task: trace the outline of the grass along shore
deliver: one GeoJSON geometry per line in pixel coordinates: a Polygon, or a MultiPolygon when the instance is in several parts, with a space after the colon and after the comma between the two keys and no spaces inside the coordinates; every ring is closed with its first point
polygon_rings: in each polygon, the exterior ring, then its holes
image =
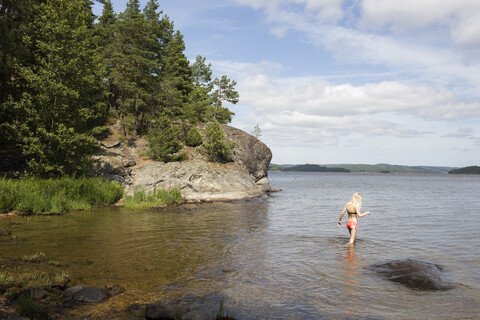
{"type": "MultiPolygon", "coordinates": [[[[40,179],[36,178],[14,179],[0,178],[0,213],[15,212],[22,215],[41,214],[55,214],[78,210],[88,210],[97,205],[113,205],[123,198],[124,194],[123,187],[117,183],[109,181],[103,178],[76,178],[64,177],[57,179],[40,179]]],[[[182,200],[181,192],[177,189],[168,190],[162,189],[149,194],[141,190],[135,191],[133,195],[124,198],[124,207],[134,209],[141,209],[180,204],[182,200]]]]}
{"type": "Polygon", "coordinates": [[[134,194],[130,196],[126,196],[124,200],[124,206],[129,209],[145,209],[165,206],[180,205],[183,201],[181,191],[177,189],[173,189],[169,190],[165,189],[154,190],[152,193],[148,193],[143,190],[139,189],[134,191],[134,194]]]}

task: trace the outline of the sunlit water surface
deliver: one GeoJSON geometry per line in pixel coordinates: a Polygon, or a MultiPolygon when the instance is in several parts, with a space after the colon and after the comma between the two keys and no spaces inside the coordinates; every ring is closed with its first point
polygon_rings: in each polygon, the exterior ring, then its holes
{"type": "MultiPolygon", "coordinates": [[[[117,309],[139,302],[145,303],[167,298],[201,300],[213,310],[220,300],[224,300],[226,308],[238,319],[474,319],[480,318],[480,201],[480,176],[316,173],[286,173],[270,172],[271,187],[282,190],[269,196],[244,201],[186,206],[182,208],[159,211],[131,211],[120,208],[104,208],[49,217],[15,218],[14,235],[22,241],[0,241],[0,258],[13,260],[39,250],[64,262],[73,279],[73,283],[91,286],[122,285],[126,290],[117,309]],[[410,258],[443,265],[445,279],[455,285],[448,291],[418,291],[384,280],[368,268],[371,264],[410,258]],[[363,193],[363,209],[373,213],[359,220],[357,244],[353,249],[344,245],[348,242],[348,229],[335,225],[341,210],[354,192],[363,193]]],[[[11,220],[2,219],[0,228],[11,228],[11,220]]]]}

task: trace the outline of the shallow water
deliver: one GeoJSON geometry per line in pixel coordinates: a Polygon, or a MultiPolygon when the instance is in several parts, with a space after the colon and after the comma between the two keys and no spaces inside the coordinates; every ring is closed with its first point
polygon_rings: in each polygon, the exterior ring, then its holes
{"type": "Polygon", "coordinates": [[[479,318],[480,313],[480,265],[478,196],[480,191],[480,177],[455,175],[350,174],[336,173],[288,173],[270,172],[271,187],[283,190],[265,197],[244,201],[206,204],[166,210],[131,211],[120,208],[104,208],[49,217],[15,218],[18,223],[12,230],[11,219],[0,220],[0,229],[10,228],[18,240],[14,242],[0,241],[0,259],[17,259],[39,250],[64,262],[76,284],[102,287],[106,284],[119,284],[127,290],[117,308],[124,308],[136,302],[150,302],[167,298],[188,298],[207,305],[213,310],[220,299],[224,300],[227,309],[239,319],[425,319],[479,318]],[[373,264],[406,257],[442,265],[445,279],[455,285],[452,290],[435,292],[411,290],[399,284],[386,281],[367,268],[373,264]],[[348,233],[345,227],[338,228],[336,222],[343,207],[354,192],[362,192],[364,209],[373,213],[359,220],[357,243],[354,248],[346,247],[348,233]]]}

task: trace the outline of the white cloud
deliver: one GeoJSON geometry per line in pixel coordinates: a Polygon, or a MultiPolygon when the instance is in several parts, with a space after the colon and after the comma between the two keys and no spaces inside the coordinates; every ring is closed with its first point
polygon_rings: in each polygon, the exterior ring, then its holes
{"type": "Polygon", "coordinates": [[[457,0],[453,1],[447,0],[442,1],[434,0],[404,0],[400,1],[380,0],[363,0],[361,4],[362,15],[360,21],[360,25],[375,29],[380,29],[387,28],[396,32],[405,32],[425,29],[431,27],[444,27],[450,31],[450,35],[453,42],[459,45],[472,46],[480,46],[480,21],[479,17],[480,11],[480,1],[474,0],[457,0]]]}
{"type": "MultiPolygon", "coordinates": [[[[344,117],[343,116],[367,114],[387,113],[408,114],[434,120],[454,120],[480,116],[480,102],[476,100],[464,100],[448,90],[424,86],[412,86],[396,81],[386,81],[355,86],[350,84],[330,85],[320,77],[286,78],[280,78],[263,74],[246,74],[239,80],[238,87],[241,98],[241,104],[250,106],[258,112],[266,112],[295,110],[311,115],[344,117]]],[[[253,66],[248,69],[255,69],[253,66]]]]}

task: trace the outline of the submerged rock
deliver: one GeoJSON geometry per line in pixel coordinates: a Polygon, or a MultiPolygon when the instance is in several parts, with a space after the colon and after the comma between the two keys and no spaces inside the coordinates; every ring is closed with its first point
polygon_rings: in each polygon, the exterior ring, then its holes
{"type": "Polygon", "coordinates": [[[7,229],[8,230],[0,230],[0,236],[7,236],[11,235],[11,231],[7,229]]]}
{"type": "Polygon", "coordinates": [[[149,320],[158,320],[177,319],[189,311],[189,310],[181,306],[170,304],[156,303],[146,304],[145,318],[149,320]]]}
{"type": "Polygon", "coordinates": [[[46,296],[47,298],[47,292],[42,289],[38,288],[32,288],[34,289],[29,289],[24,291],[20,296],[27,297],[37,300],[40,300],[45,298],[46,296]]]}
{"type": "Polygon", "coordinates": [[[183,314],[182,320],[213,320],[213,316],[204,311],[200,310],[196,310],[188,312],[184,316],[183,314]]]}
{"type": "Polygon", "coordinates": [[[379,264],[372,265],[371,269],[375,271],[389,281],[398,282],[412,289],[423,290],[447,290],[451,288],[451,285],[443,281],[441,275],[442,267],[436,264],[408,259],[406,260],[397,260],[379,264]]]}
{"type": "Polygon", "coordinates": [[[76,303],[98,303],[108,298],[108,295],[106,290],[102,288],[77,286],[69,288],[65,290],[64,295],[65,302],[76,303]]]}

